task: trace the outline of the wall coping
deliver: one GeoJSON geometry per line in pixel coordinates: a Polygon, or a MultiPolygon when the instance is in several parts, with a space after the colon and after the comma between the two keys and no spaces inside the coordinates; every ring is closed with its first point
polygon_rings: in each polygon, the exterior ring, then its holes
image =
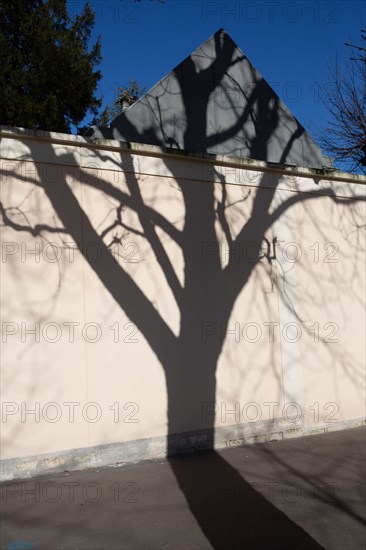
{"type": "Polygon", "coordinates": [[[0,125],[0,137],[12,138],[18,140],[27,139],[25,140],[47,141],[56,144],[70,145],[81,148],[125,151],[134,154],[158,157],[188,158],[194,161],[205,161],[212,164],[237,167],[255,171],[272,172],[279,172],[288,176],[297,176],[314,179],[317,183],[322,180],[355,183],[366,185],[366,176],[342,172],[335,168],[326,167],[322,169],[284,165],[246,158],[191,152],[183,150],[165,148],[160,146],[130,142],[125,142],[112,139],[103,139],[63,133],[27,129],[19,127],[13,127],[0,125]]]}

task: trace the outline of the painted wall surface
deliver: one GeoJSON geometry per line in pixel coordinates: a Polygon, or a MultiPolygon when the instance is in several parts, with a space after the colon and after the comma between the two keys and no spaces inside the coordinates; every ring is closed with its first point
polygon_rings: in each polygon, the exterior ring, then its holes
{"type": "Polygon", "coordinates": [[[273,434],[285,429],[303,433],[317,429],[333,429],[365,416],[365,225],[364,178],[345,174],[324,175],[306,170],[274,169],[265,164],[223,157],[212,158],[165,152],[155,147],[138,145],[130,150],[117,142],[94,142],[79,137],[3,130],[1,137],[1,303],[2,355],[1,364],[1,457],[3,461],[147,439],[164,441],[166,434],[216,431],[215,442],[242,441],[253,434],[273,434]]]}

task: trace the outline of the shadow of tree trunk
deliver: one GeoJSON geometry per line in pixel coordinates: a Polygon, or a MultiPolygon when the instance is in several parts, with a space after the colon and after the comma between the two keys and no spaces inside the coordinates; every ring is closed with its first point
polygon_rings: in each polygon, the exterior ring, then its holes
{"type": "Polygon", "coordinates": [[[197,522],[212,546],[215,550],[238,549],[261,549],[266,550],[272,548],[291,549],[323,549],[313,538],[255,490],[221,455],[214,451],[208,454],[197,455],[193,460],[188,460],[181,457],[170,458],[170,464],[178,483],[197,522]]]}
{"type": "MultiPolygon", "coordinates": [[[[227,267],[223,269],[218,255],[211,256],[207,262],[202,262],[202,242],[218,244],[215,224],[219,221],[230,244],[234,243],[225,215],[225,203],[219,217],[214,190],[214,182],[181,182],[175,177],[181,191],[185,210],[184,228],[177,236],[184,260],[184,285],[180,286],[172,264],[156,232],[156,227],[168,228],[145,204],[135,174],[128,181],[129,196],[98,178],[83,184],[99,189],[131,208],[137,214],[144,233],[173,293],[180,311],[181,323],[179,335],[175,336],[169,326],[133,279],[116,260],[100,234],[96,230],[65,179],[52,182],[45,181],[39,172],[41,183],[57,215],[92,269],[120,307],[143,334],[165,372],[168,399],[167,422],[167,446],[169,455],[179,452],[194,453],[200,449],[212,450],[210,454],[197,455],[195,460],[187,462],[184,458],[169,458],[172,470],[192,512],[205,535],[214,549],[233,548],[321,548],[310,536],[252,488],[224,458],[214,451],[215,415],[203,415],[205,404],[215,405],[216,398],[216,371],[225,335],[215,330],[208,342],[203,337],[202,331],[204,326],[227,326],[235,302],[260,260],[236,262],[229,260],[227,267]],[[85,253],[84,243],[94,243],[102,253],[98,262],[90,262],[85,253]],[[200,444],[196,446],[189,436],[196,431],[200,444]]],[[[259,251],[272,220],[271,205],[280,177],[273,178],[270,188],[266,187],[264,175],[256,191],[250,216],[234,240],[241,245],[254,243],[259,251]]],[[[214,86],[207,81],[204,69],[197,77],[198,85],[205,89],[206,96],[201,96],[199,117],[193,91],[185,89],[185,84],[179,75],[182,97],[187,113],[186,137],[189,141],[196,140],[205,152],[208,139],[206,132],[206,107],[214,86]]],[[[262,99],[260,82],[253,90],[250,105],[257,100],[259,108],[255,123],[257,133],[251,145],[252,158],[266,157],[266,148],[270,138],[268,119],[276,126],[278,98],[262,99]]],[[[217,38],[217,55],[221,60],[218,69],[222,77],[231,62],[232,46],[230,42],[222,46],[217,38]]],[[[299,128],[284,149],[282,162],[303,130],[299,128]]],[[[51,146],[47,162],[59,162],[51,146]]],[[[225,196],[225,178],[220,176],[219,181],[225,196]]],[[[251,114],[248,110],[241,115],[240,124],[251,114]]],[[[192,61],[191,73],[196,70],[192,61]]],[[[222,139],[231,133],[229,128],[222,139]]]]}

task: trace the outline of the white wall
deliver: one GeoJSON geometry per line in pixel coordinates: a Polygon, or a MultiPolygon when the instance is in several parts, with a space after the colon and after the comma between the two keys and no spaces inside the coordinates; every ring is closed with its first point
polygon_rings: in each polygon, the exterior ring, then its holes
{"type": "MultiPolygon", "coordinates": [[[[167,432],[167,397],[164,370],[147,340],[102,283],[91,264],[97,247],[85,241],[91,263],[86,262],[67,233],[43,187],[66,183],[99,236],[116,218],[115,189],[131,197],[127,181],[137,182],[144,202],[180,232],[184,229],[185,215],[181,186],[214,186],[217,201],[222,200],[222,180],[226,186],[226,217],[233,239],[251,218],[255,202],[259,196],[272,214],[284,210],[265,232],[273,254],[273,240],[276,236],[276,260],[261,259],[235,302],[216,373],[216,404],[205,412],[216,409],[217,442],[223,444],[257,434],[297,434],[316,429],[332,429],[356,423],[364,416],[365,388],[365,254],[365,203],[358,199],[364,195],[365,178],[344,174],[320,175],[305,169],[273,171],[263,163],[227,158],[212,159],[164,152],[155,147],[138,145],[130,151],[117,142],[91,143],[81,137],[3,130],[0,143],[1,199],[6,218],[2,227],[1,298],[2,358],[1,362],[2,434],[1,459],[6,460],[43,455],[165,436],[167,432]],[[298,422],[289,421],[298,408],[298,422]],[[37,327],[39,334],[26,332],[37,327]]],[[[152,251],[136,214],[128,207],[122,211],[122,222],[139,233],[117,227],[103,237],[108,247],[114,235],[126,233],[121,244],[112,246],[121,268],[131,276],[177,337],[180,329],[180,314],[177,302],[152,251]]],[[[159,226],[155,231],[169,257],[180,283],[184,288],[184,261],[181,249],[159,226]]],[[[207,248],[199,241],[202,262],[219,251],[224,267],[230,254],[222,225],[216,221],[217,248],[207,248]]],[[[192,418],[188,402],[186,431],[205,430],[208,417],[192,418]]],[[[248,261],[239,242],[238,264],[248,261]]],[[[83,221],[74,220],[83,235],[83,221]]]]}

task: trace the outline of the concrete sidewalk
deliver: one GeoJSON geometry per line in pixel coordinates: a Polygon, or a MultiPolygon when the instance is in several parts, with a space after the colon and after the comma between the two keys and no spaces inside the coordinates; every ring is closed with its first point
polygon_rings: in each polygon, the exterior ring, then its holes
{"type": "Polygon", "coordinates": [[[362,550],[366,547],[365,526],[365,466],[366,432],[363,427],[351,430],[330,432],[319,435],[234,448],[223,451],[167,460],[56,475],[1,484],[2,509],[0,550],[56,549],[71,550],[138,550],[275,549],[326,548],[330,550],[362,550]]]}

